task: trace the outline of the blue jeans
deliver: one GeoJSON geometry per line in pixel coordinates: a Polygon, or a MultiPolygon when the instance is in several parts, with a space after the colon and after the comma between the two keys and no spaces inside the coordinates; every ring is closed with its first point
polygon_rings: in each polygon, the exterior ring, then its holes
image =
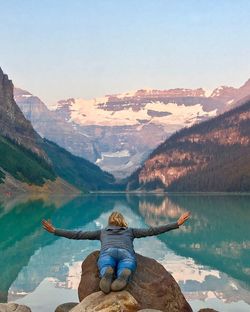
{"type": "Polygon", "coordinates": [[[99,256],[98,262],[98,266],[101,277],[103,276],[105,272],[108,267],[112,267],[116,272],[116,276],[118,277],[124,269],[129,269],[133,272],[135,271],[136,267],[136,259],[135,255],[131,254],[128,250],[119,248],[108,248],[108,249],[101,252],[99,256]]]}

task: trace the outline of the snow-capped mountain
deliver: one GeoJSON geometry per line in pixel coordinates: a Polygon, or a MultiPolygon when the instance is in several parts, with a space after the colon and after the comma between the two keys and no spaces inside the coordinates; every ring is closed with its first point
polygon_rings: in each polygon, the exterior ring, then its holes
{"type": "Polygon", "coordinates": [[[226,110],[233,107],[237,106],[239,100],[240,100],[249,95],[250,95],[250,78],[246,83],[239,88],[230,87],[226,86],[221,86],[217,88],[212,92],[211,97],[220,101],[226,104],[226,110]]]}
{"type": "Polygon", "coordinates": [[[108,95],[102,98],[96,98],[89,100],[81,99],[71,99],[58,102],[56,112],[68,121],[73,122],[79,125],[88,126],[94,125],[97,126],[136,126],[141,127],[150,123],[163,126],[170,131],[174,131],[184,124],[193,124],[195,119],[203,119],[217,114],[217,110],[223,110],[223,105],[216,100],[205,97],[205,91],[202,89],[193,90],[185,89],[176,89],[174,90],[141,90],[131,93],[116,95],[108,95]]]}
{"type": "Polygon", "coordinates": [[[83,156],[88,159],[94,162],[96,158],[95,154],[93,151],[93,142],[79,132],[76,127],[75,123],[69,123],[56,112],[48,109],[48,108],[38,97],[31,94],[27,91],[17,88],[14,89],[15,100],[27,119],[30,120],[33,126],[38,133],[43,137],[55,142],[59,145],[65,148],[72,153],[78,156],[83,156]]]}
{"type": "Polygon", "coordinates": [[[152,150],[174,132],[184,127],[188,127],[198,122],[215,116],[233,107],[238,99],[250,94],[250,80],[245,85],[238,89],[230,87],[220,87],[216,89],[208,96],[204,89],[180,89],[162,90],[144,89],[125,93],[106,96],[92,99],[74,98],[58,101],[56,109],[52,111],[36,97],[26,91],[15,89],[15,99],[27,118],[31,121],[35,129],[43,136],[57,143],[76,155],[84,157],[97,164],[104,170],[111,172],[117,177],[124,177],[134,171],[149,154],[152,150]]]}

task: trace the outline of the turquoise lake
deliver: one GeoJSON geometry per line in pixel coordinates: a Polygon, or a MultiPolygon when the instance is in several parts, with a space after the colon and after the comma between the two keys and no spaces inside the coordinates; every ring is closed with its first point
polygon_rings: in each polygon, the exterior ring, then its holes
{"type": "Polygon", "coordinates": [[[195,312],[204,307],[209,307],[224,312],[243,312],[250,311],[250,195],[241,195],[175,194],[163,195],[94,194],[71,199],[57,196],[48,198],[31,198],[23,197],[12,199],[3,199],[0,204],[0,302],[14,301],[30,306],[33,312],[52,312],[61,303],[72,301],[78,301],[77,290],[80,278],[82,261],[91,252],[100,248],[99,241],[77,241],[57,237],[44,231],[41,226],[41,219],[51,219],[54,225],[59,228],[71,229],[92,230],[106,226],[108,216],[112,211],[117,210],[123,213],[130,226],[137,227],[156,226],[176,221],[180,215],[186,211],[191,211],[191,219],[179,229],[154,237],[139,239],[134,241],[135,250],[139,253],[156,259],[170,272],[178,282],[187,300],[195,312]]]}

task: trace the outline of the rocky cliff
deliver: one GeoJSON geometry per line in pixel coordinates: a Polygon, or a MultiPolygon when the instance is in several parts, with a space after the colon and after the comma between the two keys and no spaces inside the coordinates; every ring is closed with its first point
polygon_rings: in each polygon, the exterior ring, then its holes
{"type": "Polygon", "coordinates": [[[2,69],[0,67],[0,135],[6,136],[22,146],[24,146],[32,151],[36,154],[43,158],[48,159],[46,154],[39,145],[40,138],[33,128],[30,122],[24,116],[22,112],[15,102],[13,95],[13,86],[12,82],[7,75],[3,73],[2,69]]]}
{"type": "Polygon", "coordinates": [[[142,167],[129,178],[127,189],[149,189],[153,190],[158,189],[176,191],[250,191],[250,100],[246,100],[246,103],[217,117],[194,126],[182,130],[173,135],[157,148],[145,162],[142,167]]]}

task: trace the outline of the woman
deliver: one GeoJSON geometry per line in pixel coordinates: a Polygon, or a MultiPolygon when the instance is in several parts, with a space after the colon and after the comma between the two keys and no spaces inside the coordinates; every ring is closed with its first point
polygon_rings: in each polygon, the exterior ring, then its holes
{"type": "Polygon", "coordinates": [[[189,218],[190,214],[189,212],[185,213],[179,218],[177,222],[157,227],[143,228],[130,228],[121,213],[117,212],[113,212],[109,217],[107,227],[101,230],[91,231],[72,231],[57,229],[48,221],[44,220],[42,221],[43,227],[45,230],[58,236],[62,236],[71,239],[78,239],[101,240],[101,248],[98,260],[98,266],[101,278],[100,283],[100,288],[104,293],[108,293],[111,291],[119,291],[125,288],[132,274],[136,268],[136,258],[133,245],[133,241],[135,238],[139,238],[161,234],[171,230],[176,229],[181,225],[189,218]]]}

